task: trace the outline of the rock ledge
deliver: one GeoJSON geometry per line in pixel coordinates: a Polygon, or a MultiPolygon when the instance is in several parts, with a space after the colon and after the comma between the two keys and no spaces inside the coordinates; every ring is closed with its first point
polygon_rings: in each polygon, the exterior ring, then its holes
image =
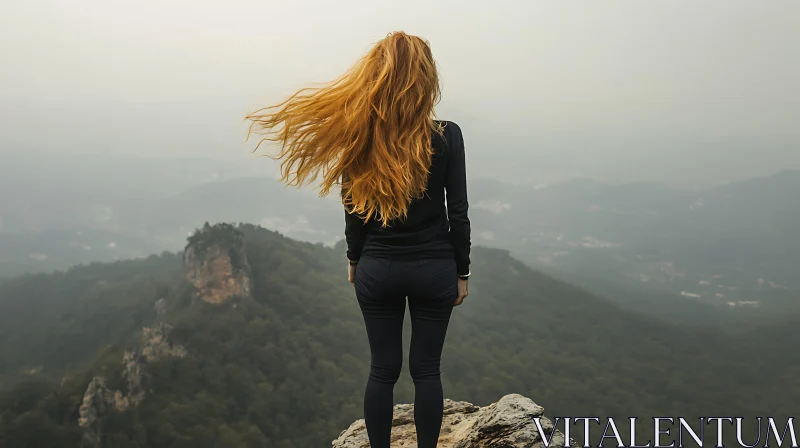
{"type": "MultiPolygon", "coordinates": [[[[538,416],[542,427],[548,438],[553,426],[552,422],[543,416],[543,408],[524,396],[517,394],[510,394],[483,408],[467,402],[445,399],[443,424],[437,448],[522,448],[545,447],[534,420],[538,416]]],[[[394,407],[392,435],[392,448],[417,448],[412,404],[401,404],[394,407]]],[[[370,448],[364,420],[360,419],[355,422],[332,442],[332,448],[370,448]]],[[[553,448],[561,448],[565,446],[563,434],[557,429],[549,446],[553,448]]],[[[570,440],[570,446],[577,447],[574,441],[570,440]]]]}

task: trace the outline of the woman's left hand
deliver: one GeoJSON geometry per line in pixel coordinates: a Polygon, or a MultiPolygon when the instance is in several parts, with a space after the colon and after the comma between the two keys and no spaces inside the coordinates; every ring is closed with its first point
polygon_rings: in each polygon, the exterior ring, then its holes
{"type": "Polygon", "coordinates": [[[348,263],[348,281],[352,284],[354,284],[355,280],[356,269],[356,265],[352,265],[348,263]]]}

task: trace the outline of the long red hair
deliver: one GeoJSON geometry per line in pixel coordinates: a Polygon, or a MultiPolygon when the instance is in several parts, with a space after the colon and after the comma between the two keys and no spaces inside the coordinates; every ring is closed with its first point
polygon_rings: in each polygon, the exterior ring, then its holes
{"type": "Polygon", "coordinates": [[[434,107],[441,97],[437,67],[429,46],[424,39],[401,32],[394,32],[378,42],[344,75],[322,87],[301,89],[279,104],[258,110],[245,118],[252,121],[248,135],[254,132],[263,136],[255,150],[265,141],[280,142],[281,148],[277,155],[271,157],[280,160],[281,181],[297,187],[314,182],[321,176],[320,196],[327,196],[336,185],[341,185],[343,202],[348,210],[363,216],[366,220],[376,219],[386,226],[392,220],[406,217],[410,202],[425,192],[432,155],[433,132],[441,134],[442,130],[435,120],[434,107]]]}

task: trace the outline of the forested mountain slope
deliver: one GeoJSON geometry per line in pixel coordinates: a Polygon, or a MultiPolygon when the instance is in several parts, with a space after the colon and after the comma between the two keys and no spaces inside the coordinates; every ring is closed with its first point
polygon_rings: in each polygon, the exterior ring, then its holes
{"type": "MultiPolygon", "coordinates": [[[[208,282],[184,281],[182,256],[168,255],[132,262],[74,268],[65,273],[22,277],[0,284],[0,302],[4,323],[0,349],[9,356],[0,373],[19,380],[0,397],[0,446],[77,447],[85,437],[99,436],[103,447],[208,447],[225,446],[314,447],[327,444],[355,419],[361,417],[361,400],[368,370],[368,349],[363,324],[352,289],[345,279],[343,249],[298,242],[252,225],[205,227],[191,242],[204,245],[187,270],[209,274],[208,282]],[[215,276],[247,276],[247,293],[209,304],[198,292],[200,288],[226,288],[215,276]],[[91,387],[108,391],[109,406],[87,424],[86,392],[91,387]],[[226,265],[224,248],[242,239],[242,254],[232,245],[226,265]],[[132,391],[133,376],[141,382],[141,391],[132,391]],[[218,258],[202,261],[202,253],[218,258]],[[39,373],[24,372],[44,365],[39,373]]],[[[800,397],[800,359],[792,354],[800,338],[789,323],[738,334],[671,325],[624,311],[613,303],[530,269],[503,251],[478,247],[474,249],[470,298],[454,311],[443,358],[442,370],[446,397],[485,405],[512,391],[532,398],[554,416],[637,416],[790,415],[800,397]]],[[[397,402],[413,402],[413,385],[405,372],[394,394],[397,402]]],[[[406,321],[406,344],[411,333],[406,321]]]]}

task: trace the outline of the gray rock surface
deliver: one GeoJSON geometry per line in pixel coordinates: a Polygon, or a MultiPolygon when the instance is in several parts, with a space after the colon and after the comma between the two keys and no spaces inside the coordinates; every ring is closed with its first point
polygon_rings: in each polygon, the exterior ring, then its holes
{"type": "MultiPolygon", "coordinates": [[[[510,394],[483,408],[467,402],[445,399],[443,423],[437,448],[525,448],[537,447],[545,448],[533,417],[538,417],[548,439],[553,427],[552,422],[543,416],[544,409],[528,398],[518,394],[510,394]]],[[[395,405],[394,409],[391,447],[399,448],[417,448],[412,404],[395,405]]],[[[369,444],[364,419],[355,422],[332,442],[332,448],[369,448],[369,444]]],[[[561,448],[565,446],[563,434],[557,429],[549,446],[553,448],[561,448]]],[[[569,446],[578,447],[571,440],[569,446]]]]}

